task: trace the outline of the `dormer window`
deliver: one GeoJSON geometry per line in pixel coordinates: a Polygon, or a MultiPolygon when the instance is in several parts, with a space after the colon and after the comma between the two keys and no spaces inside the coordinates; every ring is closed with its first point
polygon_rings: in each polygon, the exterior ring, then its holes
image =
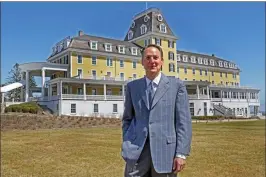
{"type": "Polygon", "coordinates": [[[168,55],[169,59],[170,60],[174,60],[174,53],[172,52],[170,52],[168,53],[169,57],[168,55]]]}
{"type": "Polygon", "coordinates": [[[221,61],[219,61],[219,66],[222,67],[223,67],[223,62],[221,61]]]}
{"type": "Polygon", "coordinates": [[[196,63],[196,57],[195,56],[191,56],[190,58],[192,63],[196,63]]]}
{"type": "Polygon", "coordinates": [[[181,55],[179,54],[177,54],[177,61],[181,61],[181,55]]]}
{"type": "Polygon", "coordinates": [[[91,41],[91,49],[96,50],[97,50],[97,41],[91,41]]]}
{"type": "Polygon", "coordinates": [[[132,51],[132,55],[137,55],[137,48],[136,47],[132,47],[131,49],[132,51]]]}
{"type": "Polygon", "coordinates": [[[149,18],[150,17],[146,15],[144,18],[144,22],[148,22],[149,18]]]}
{"type": "Polygon", "coordinates": [[[111,52],[112,51],[112,47],[110,43],[106,43],[105,46],[105,50],[111,52]]]}
{"type": "Polygon", "coordinates": [[[207,65],[208,65],[208,59],[206,58],[204,58],[204,64],[207,65]]]}
{"type": "Polygon", "coordinates": [[[133,33],[134,32],[130,31],[128,33],[128,40],[131,40],[133,37],[133,33]]]}
{"type": "Polygon", "coordinates": [[[158,21],[160,21],[160,23],[163,19],[162,15],[160,14],[159,13],[157,17],[158,21]]]}
{"type": "Polygon", "coordinates": [[[120,53],[125,53],[125,47],[123,46],[118,46],[119,52],[120,53]]]}
{"type": "Polygon", "coordinates": [[[183,62],[187,62],[188,60],[188,56],[187,55],[183,55],[183,62]]]}
{"type": "Polygon", "coordinates": [[[214,60],[212,58],[210,61],[210,65],[214,66],[214,60]]]}
{"type": "Polygon", "coordinates": [[[145,34],[147,31],[147,29],[146,25],[142,25],[140,28],[141,30],[141,35],[145,34]]]}
{"type": "Polygon", "coordinates": [[[228,63],[226,62],[224,62],[224,67],[228,68],[228,63]]]}
{"type": "Polygon", "coordinates": [[[202,58],[200,57],[198,57],[198,63],[201,64],[202,64],[202,58]]]}
{"type": "Polygon", "coordinates": [[[167,32],[166,27],[166,25],[164,24],[160,24],[160,31],[164,33],[166,33],[167,32]]]}

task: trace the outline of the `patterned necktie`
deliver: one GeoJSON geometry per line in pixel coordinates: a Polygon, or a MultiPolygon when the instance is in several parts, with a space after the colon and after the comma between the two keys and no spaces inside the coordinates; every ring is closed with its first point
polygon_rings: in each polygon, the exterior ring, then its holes
{"type": "Polygon", "coordinates": [[[149,84],[147,89],[148,95],[149,106],[151,109],[152,101],[154,94],[153,82],[151,81],[149,84]]]}

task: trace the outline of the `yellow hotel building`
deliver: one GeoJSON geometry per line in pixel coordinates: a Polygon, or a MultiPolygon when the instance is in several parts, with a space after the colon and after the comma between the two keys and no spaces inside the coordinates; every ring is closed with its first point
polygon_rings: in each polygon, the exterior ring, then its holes
{"type": "Polygon", "coordinates": [[[38,99],[38,103],[50,109],[54,114],[61,115],[94,116],[115,117],[120,118],[123,112],[124,96],[127,83],[135,79],[139,79],[145,75],[144,69],[141,64],[141,48],[151,43],[158,45],[163,49],[164,66],[162,68],[162,72],[167,75],[179,78],[185,82],[189,96],[190,108],[191,114],[195,116],[201,116],[218,115],[248,117],[258,114],[260,104],[259,99],[259,89],[241,86],[240,77],[240,70],[234,62],[211,55],[182,51],[177,48],[178,39],[173,32],[162,13],[158,8],[150,8],[134,16],[124,40],[119,40],[86,34],[82,31],[78,32],[77,36],[68,37],[59,42],[53,47],[52,52],[46,62],[36,62],[20,64],[20,68],[26,83],[26,93],[23,97],[25,101],[29,101],[33,99],[31,96],[35,88],[29,88],[28,80],[30,76],[42,76],[42,85],[40,89],[43,94],[38,99]]]}

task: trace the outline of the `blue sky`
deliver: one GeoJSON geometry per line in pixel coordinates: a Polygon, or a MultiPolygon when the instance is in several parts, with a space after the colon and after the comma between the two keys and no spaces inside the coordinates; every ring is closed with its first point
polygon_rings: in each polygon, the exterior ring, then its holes
{"type": "MultiPolygon", "coordinates": [[[[51,49],[54,44],[67,36],[75,36],[81,30],[88,34],[123,39],[131,23],[132,17],[146,8],[145,2],[53,2],[2,2],[2,22],[1,26],[2,30],[2,49],[1,53],[2,67],[1,65],[2,82],[4,82],[13,64],[17,61],[21,63],[35,61],[45,61],[51,52],[51,49]]],[[[228,60],[236,62],[241,67],[241,85],[246,85],[262,89],[260,95],[262,104],[265,104],[265,13],[265,6],[263,2],[148,2],[148,7],[157,7],[161,9],[168,23],[174,32],[181,39],[176,43],[179,49],[203,53],[214,54],[228,60]]]]}

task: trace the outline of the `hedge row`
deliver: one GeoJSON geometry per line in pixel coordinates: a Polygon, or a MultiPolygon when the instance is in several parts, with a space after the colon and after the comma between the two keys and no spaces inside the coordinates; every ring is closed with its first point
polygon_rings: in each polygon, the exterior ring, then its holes
{"type": "Polygon", "coordinates": [[[31,113],[36,114],[42,110],[37,104],[33,102],[28,102],[30,103],[24,103],[13,105],[11,105],[5,108],[5,112],[7,113],[8,112],[16,112],[31,113]]]}
{"type": "Polygon", "coordinates": [[[192,116],[192,120],[218,120],[223,118],[223,116],[219,116],[217,115],[215,116],[192,116]]]}

